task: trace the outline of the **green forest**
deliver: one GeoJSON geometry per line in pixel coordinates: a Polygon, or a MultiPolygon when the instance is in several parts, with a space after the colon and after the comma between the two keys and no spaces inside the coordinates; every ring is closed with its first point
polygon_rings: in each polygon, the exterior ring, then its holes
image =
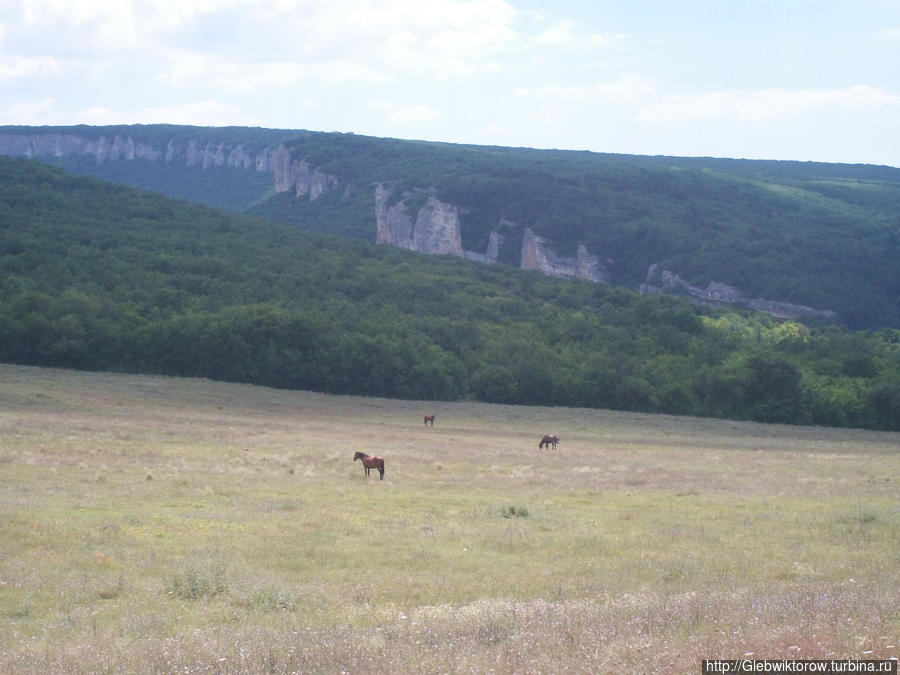
{"type": "Polygon", "coordinates": [[[275,194],[272,174],[224,167],[202,169],[176,162],[110,161],[98,164],[92,156],[44,158],[72,171],[307,230],[373,241],[375,237],[373,185],[379,182],[393,187],[398,200],[404,191],[421,190],[459,207],[463,248],[483,253],[492,230],[503,235],[499,261],[518,267],[525,227],[548,240],[557,254],[571,257],[580,244],[607,262],[613,284],[637,290],[653,263],[704,289],[712,280],[736,287],[747,297],[783,301],[836,312],[838,324],[853,329],[900,328],[900,171],[893,167],[731,159],[659,157],[466,145],[378,138],[349,134],[234,127],[213,128],[170,125],[136,125],[104,127],[0,127],[4,134],[83,134],[93,138],[121,136],[164,150],[168,143],[242,147],[252,153],[283,144],[294,158],[339,178],[342,187],[313,201],[287,192],[275,194]]]}
{"type": "Polygon", "coordinates": [[[421,255],[364,241],[304,231],[71,174],[35,161],[0,158],[0,360],[11,363],[197,377],[324,392],[430,400],[470,399],[517,404],[592,407],[790,423],[900,430],[900,331],[896,327],[852,332],[836,325],[809,326],[764,315],[694,305],[673,296],[642,296],[621,287],[555,279],[501,265],[484,265],[450,257],[421,255]]]}

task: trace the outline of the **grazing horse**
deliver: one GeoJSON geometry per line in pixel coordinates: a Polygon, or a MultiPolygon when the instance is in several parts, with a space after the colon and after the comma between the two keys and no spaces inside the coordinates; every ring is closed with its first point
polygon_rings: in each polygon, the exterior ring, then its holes
{"type": "Polygon", "coordinates": [[[425,426],[428,426],[429,422],[430,422],[433,428],[435,416],[434,414],[431,415],[426,415],[424,416],[424,420],[425,426]]]}
{"type": "Polygon", "coordinates": [[[559,436],[553,435],[544,435],[539,444],[539,449],[543,449],[545,445],[549,448],[552,444],[553,449],[556,450],[557,449],[557,445],[560,440],[559,436]]]}
{"type": "Polygon", "coordinates": [[[370,469],[377,468],[380,474],[380,479],[383,480],[385,471],[385,465],[383,457],[371,456],[363,452],[357,451],[354,456],[353,461],[361,460],[366,475],[369,477],[370,469]]]}

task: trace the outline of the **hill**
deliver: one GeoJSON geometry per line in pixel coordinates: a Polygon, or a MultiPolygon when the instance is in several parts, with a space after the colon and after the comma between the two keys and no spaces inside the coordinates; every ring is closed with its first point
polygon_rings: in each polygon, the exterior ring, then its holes
{"type": "Polygon", "coordinates": [[[456,145],[305,131],[141,125],[113,127],[0,127],[0,153],[41,158],[73,171],[310,230],[370,240],[427,253],[440,253],[539,270],[547,274],[608,282],[648,293],[684,294],[704,302],[752,307],[779,316],[817,322],[834,320],[854,329],[900,325],[900,169],[872,166],[698,158],[649,157],[563,151],[456,145]]]}
{"type": "Polygon", "coordinates": [[[623,409],[788,422],[900,429],[900,330],[849,333],[835,326],[810,327],[756,313],[718,309],[667,296],[645,296],[609,285],[554,278],[501,265],[486,265],[450,256],[427,256],[366,241],[315,234],[66,173],[35,161],[0,159],[0,360],[13,363],[190,376],[325,392],[416,399],[476,399],[491,402],[623,409]]]}

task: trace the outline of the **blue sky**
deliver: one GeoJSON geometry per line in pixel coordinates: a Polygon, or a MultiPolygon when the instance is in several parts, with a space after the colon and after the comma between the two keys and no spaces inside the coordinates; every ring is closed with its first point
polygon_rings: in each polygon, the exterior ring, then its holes
{"type": "Polygon", "coordinates": [[[900,0],[555,0],[21,0],[0,0],[0,124],[47,125],[145,123],[255,126],[350,132],[377,136],[467,143],[643,154],[761,158],[900,165],[900,0]]]}

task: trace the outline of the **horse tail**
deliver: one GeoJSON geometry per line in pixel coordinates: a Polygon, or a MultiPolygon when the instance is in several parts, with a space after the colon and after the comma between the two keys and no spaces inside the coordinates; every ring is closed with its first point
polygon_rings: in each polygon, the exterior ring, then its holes
{"type": "Polygon", "coordinates": [[[385,472],[385,463],[383,459],[382,459],[379,465],[380,480],[383,480],[385,472]]]}

